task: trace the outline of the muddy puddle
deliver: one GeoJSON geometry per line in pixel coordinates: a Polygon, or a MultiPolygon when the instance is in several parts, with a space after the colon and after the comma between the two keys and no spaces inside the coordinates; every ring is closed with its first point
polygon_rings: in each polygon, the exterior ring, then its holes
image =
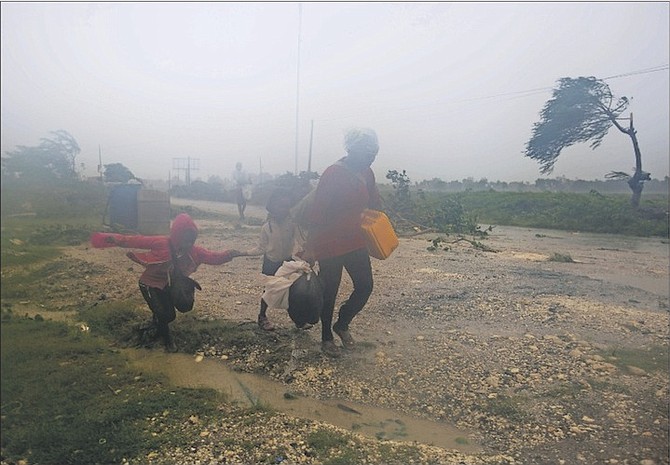
{"type": "Polygon", "coordinates": [[[168,354],[163,352],[138,349],[126,349],[126,353],[133,368],[143,372],[163,373],[175,386],[196,388],[203,387],[216,389],[226,394],[229,401],[243,406],[264,405],[292,416],[325,422],[372,438],[429,444],[448,449],[455,449],[467,453],[474,453],[481,450],[469,433],[446,424],[422,420],[393,411],[339,400],[321,400],[296,396],[290,392],[290,387],[257,375],[232,371],[223,360],[197,357],[185,354],[168,354]]]}

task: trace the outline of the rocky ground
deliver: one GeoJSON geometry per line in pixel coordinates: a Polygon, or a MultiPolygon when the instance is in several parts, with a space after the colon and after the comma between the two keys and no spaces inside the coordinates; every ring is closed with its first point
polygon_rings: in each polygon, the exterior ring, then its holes
{"type": "MultiPolygon", "coordinates": [[[[471,441],[481,446],[480,452],[465,453],[426,448],[426,456],[439,463],[596,464],[670,464],[668,456],[668,360],[669,328],[668,283],[668,241],[495,226],[487,239],[480,241],[493,251],[485,251],[465,241],[447,245],[449,250],[428,251],[430,235],[401,239],[400,246],[387,261],[374,260],[375,289],[369,303],[350,328],[360,348],[336,360],[319,353],[319,326],[297,335],[285,311],[271,310],[271,319],[279,327],[274,333],[257,332],[251,345],[234,351],[213,341],[198,352],[207,357],[224,357],[234,369],[263,375],[286,384],[294,393],[320,399],[339,399],[391,409],[419,418],[450,424],[469,432],[471,441]],[[573,262],[553,261],[569,255],[573,262]]],[[[225,319],[253,325],[258,311],[260,258],[239,258],[221,267],[201,267],[194,276],[203,285],[193,314],[204,320],[225,319]]],[[[52,304],[78,298],[84,306],[99,296],[102,288],[109,300],[135,297],[139,270],[117,249],[92,250],[80,245],[66,250],[74,273],[83,283],[79,293],[53,277],[52,304]]],[[[264,211],[251,207],[246,225],[233,221],[234,205],[199,202],[197,207],[220,212],[222,218],[197,221],[202,231],[198,243],[209,248],[249,248],[256,243],[264,211]]],[[[212,445],[231,434],[253,434],[242,429],[222,424],[210,427],[206,443],[212,445]]],[[[277,438],[292,437],[304,424],[286,416],[281,426],[274,427],[277,438]]],[[[182,463],[196,463],[189,451],[168,451],[151,459],[154,463],[181,456],[182,463]]],[[[218,463],[226,458],[198,455],[198,463],[218,463]]],[[[352,288],[346,277],[339,296],[341,302],[352,288]]]]}

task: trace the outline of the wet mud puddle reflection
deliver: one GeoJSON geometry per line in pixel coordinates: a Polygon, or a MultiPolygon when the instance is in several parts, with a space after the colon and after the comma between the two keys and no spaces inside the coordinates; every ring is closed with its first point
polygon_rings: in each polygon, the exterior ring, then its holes
{"type": "Polygon", "coordinates": [[[359,434],[378,439],[410,442],[414,441],[469,453],[482,451],[468,433],[446,424],[419,419],[387,409],[377,408],[340,400],[321,400],[304,397],[297,397],[290,393],[290,387],[257,375],[232,371],[224,362],[216,359],[205,358],[198,362],[194,356],[179,353],[171,354],[157,351],[134,349],[126,349],[132,367],[145,372],[163,373],[175,386],[196,388],[200,387],[213,388],[228,395],[229,401],[249,406],[259,403],[293,416],[326,422],[359,434]]]}

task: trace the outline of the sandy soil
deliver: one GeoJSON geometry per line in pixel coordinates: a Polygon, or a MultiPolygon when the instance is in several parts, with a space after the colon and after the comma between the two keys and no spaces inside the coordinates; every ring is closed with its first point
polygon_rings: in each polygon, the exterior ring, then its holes
{"type": "MultiPolygon", "coordinates": [[[[669,337],[668,240],[661,240],[496,226],[483,243],[497,252],[484,252],[463,241],[450,245],[449,250],[427,251],[432,235],[401,239],[400,247],[387,261],[374,260],[375,289],[369,303],[350,328],[360,347],[337,360],[320,355],[318,326],[298,337],[285,311],[271,310],[270,317],[280,327],[273,333],[258,332],[257,344],[235,352],[214,343],[200,351],[207,357],[225,356],[234,369],[262,374],[290,386],[294,392],[317,399],[343,399],[360,404],[391,409],[421,419],[449,424],[467,431],[482,450],[470,459],[505,456],[509,463],[540,464],[668,464],[668,349],[669,337]],[[570,255],[573,264],[548,260],[553,254],[570,255]]],[[[201,267],[194,276],[204,288],[199,292],[195,311],[199,318],[255,322],[261,288],[258,280],[261,258],[239,258],[221,267],[201,267]]],[[[76,294],[84,306],[99,298],[120,299],[135,296],[139,271],[118,249],[94,250],[81,246],[67,249],[68,260],[75,260],[84,284],[79,293],[52,293],[52,304],[71,302],[76,294]],[[99,266],[111,272],[100,277],[99,266]]],[[[197,221],[201,229],[200,244],[210,248],[248,248],[256,243],[264,210],[249,206],[247,225],[234,222],[235,205],[174,199],[173,204],[188,204],[221,213],[221,220],[197,221]]],[[[352,287],[345,277],[338,301],[344,300],[352,287]]]]}

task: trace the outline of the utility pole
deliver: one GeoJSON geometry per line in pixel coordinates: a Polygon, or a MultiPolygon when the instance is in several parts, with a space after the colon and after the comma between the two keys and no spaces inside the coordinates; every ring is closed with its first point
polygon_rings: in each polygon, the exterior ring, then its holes
{"type": "Polygon", "coordinates": [[[300,57],[301,35],[302,11],[302,4],[299,4],[299,25],[298,29],[297,68],[296,99],[295,134],[295,155],[294,174],[298,175],[298,165],[299,127],[298,129],[299,121],[299,102],[300,80],[300,57]]]}
{"type": "Polygon", "coordinates": [[[312,153],[313,135],[314,121],[312,118],[311,122],[310,137],[309,151],[308,162],[308,173],[311,173],[311,167],[312,153]]]}
{"type": "Polygon", "coordinates": [[[99,158],[98,171],[101,183],[103,180],[103,169],[101,153],[101,147],[99,144],[99,158]]]}
{"type": "Polygon", "coordinates": [[[177,171],[177,177],[179,180],[179,171],[184,171],[185,173],[186,184],[190,186],[191,178],[191,171],[199,170],[199,159],[197,158],[185,157],[187,158],[172,158],[172,168],[177,171]]]}
{"type": "Polygon", "coordinates": [[[191,168],[190,157],[187,157],[186,172],[186,182],[189,187],[191,183],[191,178],[190,174],[191,168]]]}

